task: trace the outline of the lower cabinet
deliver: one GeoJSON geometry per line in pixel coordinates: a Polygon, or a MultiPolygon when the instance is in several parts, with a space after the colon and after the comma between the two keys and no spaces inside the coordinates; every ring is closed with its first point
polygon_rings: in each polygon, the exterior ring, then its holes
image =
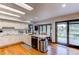
{"type": "Polygon", "coordinates": [[[24,35],[22,36],[21,37],[21,41],[22,41],[26,44],[30,46],[31,46],[31,36],[29,35],[24,35]]]}
{"type": "Polygon", "coordinates": [[[32,47],[35,49],[38,49],[38,37],[36,37],[32,36],[32,41],[31,39],[32,43],[32,47]]]}

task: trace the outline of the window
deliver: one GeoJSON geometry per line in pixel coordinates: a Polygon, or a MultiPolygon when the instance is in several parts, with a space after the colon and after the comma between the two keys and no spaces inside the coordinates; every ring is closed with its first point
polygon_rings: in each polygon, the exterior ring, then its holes
{"type": "Polygon", "coordinates": [[[44,33],[45,33],[50,36],[51,34],[51,24],[42,24],[44,25],[39,25],[39,34],[44,33]]]}
{"type": "Polygon", "coordinates": [[[31,33],[33,32],[33,25],[31,24],[29,24],[29,28],[28,32],[31,33]]]}
{"type": "Polygon", "coordinates": [[[46,33],[46,25],[44,25],[43,28],[43,33],[46,33]]]}
{"type": "Polygon", "coordinates": [[[63,23],[57,23],[57,41],[58,43],[62,43],[67,44],[67,23],[65,22],[61,22],[63,23]]]}
{"type": "Polygon", "coordinates": [[[51,26],[49,25],[47,25],[47,35],[49,35],[50,37],[51,31],[51,26]]]}
{"type": "Polygon", "coordinates": [[[69,44],[74,45],[75,45],[79,46],[79,21],[71,21],[73,22],[69,22],[69,44]]]}
{"type": "Polygon", "coordinates": [[[39,27],[40,31],[40,35],[42,32],[42,26],[39,27]]]}

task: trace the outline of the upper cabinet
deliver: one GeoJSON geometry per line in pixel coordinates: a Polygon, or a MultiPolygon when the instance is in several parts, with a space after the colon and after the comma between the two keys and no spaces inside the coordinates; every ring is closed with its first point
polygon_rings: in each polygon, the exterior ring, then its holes
{"type": "Polygon", "coordinates": [[[16,29],[28,29],[28,24],[27,24],[16,22],[4,21],[1,20],[0,23],[0,28],[5,27],[14,27],[16,29]]]}

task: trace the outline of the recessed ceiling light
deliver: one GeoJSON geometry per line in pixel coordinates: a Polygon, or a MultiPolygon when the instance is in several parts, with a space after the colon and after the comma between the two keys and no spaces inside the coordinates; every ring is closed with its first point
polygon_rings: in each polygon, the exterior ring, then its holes
{"type": "Polygon", "coordinates": [[[0,8],[6,9],[10,11],[22,14],[26,14],[25,13],[19,10],[6,6],[2,4],[0,4],[0,8]]]}
{"type": "Polygon", "coordinates": [[[0,11],[0,13],[12,16],[19,17],[21,16],[10,13],[2,11],[0,11]]]}
{"type": "Polygon", "coordinates": [[[28,5],[29,4],[21,3],[14,3],[17,5],[27,10],[32,11],[34,8],[28,5]]]}
{"type": "Polygon", "coordinates": [[[62,4],[62,7],[66,7],[66,4],[62,4]]]}

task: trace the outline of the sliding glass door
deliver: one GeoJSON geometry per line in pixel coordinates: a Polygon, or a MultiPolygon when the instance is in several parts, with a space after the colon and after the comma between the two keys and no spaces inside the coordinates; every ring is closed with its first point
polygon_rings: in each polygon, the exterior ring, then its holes
{"type": "Polygon", "coordinates": [[[41,34],[43,31],[43,27],[41,26],[39,26],[39,33],[41,34]]]}
{"type": "Polygon", "coordinates": [[[69,44],[79,46],[79,21],[72,21],[74,22],[69,22],[69,44]]]}
{"type": "Polygon", "coordinates": [[[46,25],[43,25],[43,32],[41,33],[46,33],[46,25]]]}
{"type": "Polygon", "coordinates": [[[47,35],[50,36],[51,36],[51,25],[47,25],[47,35]]]}
{"type": "Polygon", "coordinates": [[[67,22],[61,22],[56,24],[58,25],[56,26],[57,28],[57,34],[56,32],[57,36],[57,43],[62,43],[67,44],[67,22]]]}
{"type": "Polygon", "coordinates": [[[56,41],[57,43],[61,43],[73,46],[79,46],[79,20],[71,20],[71,21],[57,22],[56,25],[56,41]]]}

